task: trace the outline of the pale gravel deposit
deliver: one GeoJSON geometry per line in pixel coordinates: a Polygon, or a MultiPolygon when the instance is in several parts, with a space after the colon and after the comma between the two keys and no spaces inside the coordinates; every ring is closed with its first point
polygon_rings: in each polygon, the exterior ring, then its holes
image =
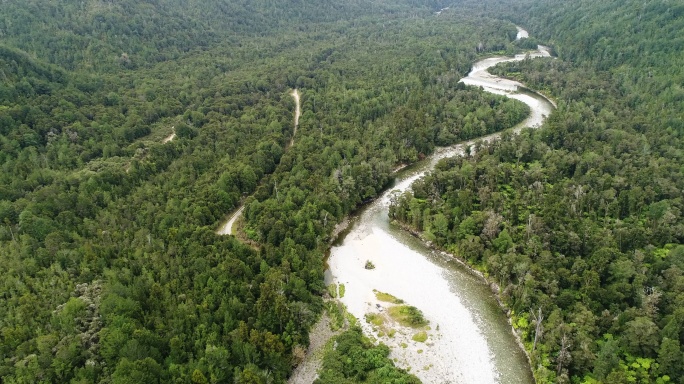
{"type": "MultiPolygon", "coordinates": [[[[346,285],[346,294],[341,300],[352,314],[359,319],[366,333],[379,339],[391,348],[391,358],[395,358],[398,366],[408,369],[425,383],[475,383],[530,382],[529,371],[509,363],[499,370],[490,344],[497,335],[487,335],[490,325],[473,311],[459,287],[455,287],[444,269],[389,233],[386,226],[378,221],[383,214],[385,219],[392,194],[408,190],[413,182],[424,175],[441,158],[463,154],[465,148],[479,141],[487,141],[498,138],[498,133],[481,138],[438,151],[424,170],[400,180],[392,190],[386,192],[365,211],[340,246],[333,247],[328,261],[332,282],[346,285]],[[424,344],[410,339],[416,331],[395,325],[397,333],[394,337],[380,336],[364,318],[367,313],[384,313],[389,305],[376,299],[374,290],[389,293],[420,309],[430,323],[429,338],[424,344]],[[368,259],[375,265],[375,269],[368,270],[363,267],[368,259]],[[517,368],[523,373],[510,373],[517,368]]],[[[531,115],[515,128],[514,133],[525,127],[538,127],[554,108],[551,101],[540,95],[519,92],[520,83],[488,74],[487,69],[501,62],[519,60],[529,57],[549,57],[548,49],[541,47],[538,51],[513,57],[497,57],[483,60],[475,64],[471,73],[461,81],[470,85],[482,86],[484,90],[517,99],[530,105],[531,115]]]]}
{"type": "Polygon", "coordinates": [[[441,278],[442,270],[419,254],[405,248],[403,244],[385,232],[362,226],[354,230],[346,239],[343,247],[334,248],[329,263],[334,276],[342,270],[340,282],[346,285],[346,294],[341,300],[352,314],[359,318],[366,334],[373,334],[371,326],[364,319],[365,313],[378,312],[378,304],[384,309],[388,304],[377,300],[373,289],[391,294],[420,309],[430,323],[431,329],[427,343],[411,341],[414,331],[409,328],[395,326],[399,333],[392,338],[383,337],[381,341],[391,347],[391,358],[397,358],[398,367],[410,368],[424,383],[454,382],[471,383],[491,383],[496,381],[496,370],[492,363],[486,341],[467,308],[453,292],[447,280],[441,278]],[[366,260],[373,262],[376,268],[367,271],[364,266],[366,260]],[[467,348],[469,353],[463,353],[463,348],[467,348]],[[401,343],[407,343],[407,347],[403,348],[401,343]]]}
{"type": "Polygon", "coordinates": [[[311,330],[309,335],[310,341],[304,361],[297,366],[288,380],[288,384],[311,384],[318,376],[318,372],[322,365],[322,359],[326,343],[334,336],[342,331],[331,331],[331,318],[325,313],[311,330]]]}

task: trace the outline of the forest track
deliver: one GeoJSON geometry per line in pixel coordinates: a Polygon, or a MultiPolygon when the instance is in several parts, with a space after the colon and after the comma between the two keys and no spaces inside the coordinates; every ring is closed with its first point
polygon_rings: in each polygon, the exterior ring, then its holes
{"type": "Polygon", "coordinates": [[[296,106],[295,110],[294,123],[294,128],[292,138],[290,144],[291,147],[294,143],[294,141],[297,131],[301,114],[300,94],[299,93],[297,89],[296,88],[292,91],[291,96],[294,98],[296,106]]]}
{"type": "MultiPolygon", "coordinates": [[[[220,226],[216,233],[216,234],[221,235],[235,235],[234,225],[236,221],[240,218],[242,213],[244,209],[244,205],[240,205],[240,207],[232,214],[224,225],[220,226]]],[[[292,138],[288,147],[288,148],[294,144],[294,140],[297,130],[301,113],[300,94],[296,88],[289,94],[294,98],[296,106],[295,110],[294,121],[294,128],[292,138]]],[[[166,139],[162,142],[166,144],[166,139]]],[[[175,133],[171,134],[175,137],[175,133]]]]}
{"type": "Polygon", "coordinates": [[[166,137],[162,140],[162,144],[165,144],[175,139],[176,135],[175,131],[175,127],[176,126],[172,127],[172,133],[166,137]]]}
{"type": "MultiPolygon", "coordinates": [[[[327,283],[346,284],[346,295],[339,299],[360,322],[366,334],[390,346],[391,356],[399,367],[409,369],[425,383],[450,382],[498,383],[534,383],[527,357],[507,319],[498,309],[498,305],[488,286],[480,281],[475,282],[472,275],[435,256],[431,250],[396,228],[390,226],[388,215],[389,205],[393,195],[408,190],[414,182],[432,169],[440,159],[462,155],[479,142],[488,142],[501,138],[501,131],[452,146],[438,149],[426,162],[411,172],[400,174],[393,188],[385,192],[362,210],[340,245],[331,248],[327,283]],[[366,314],[378,312],[378,303],[373,301],[374,289],[402,298],[408,303],[415,303],[429,321],[440,328],[429,332],[429,345],[402,341],[398,338],[383,337],[369,324],[363,320],[366,314]],[[363,266],[368,259],[377,267],[370,274],[363,266]]],[[[507,132],[517,133],[526,127],[538,128],[554,108],[553,102],[544,96],[528,89],[523,84],[490,74],[487,69],[499,63],[523,60],[528,57],[550,57],[547,49],[540,47],[535,51],[511,57],[491,57],[474,63],[471,72],[460,81],[466,84],[481,87],[484,91],[506,96],[526,103],[530,108],[530,116],[507,132]]]]}
{"type": "Polygon", "coordinates": [[[233,213],[226,223],[222,226],[221,226],[217,232],[218,235],[234,235],[234,231],[233,229],[234,225],[237,220],[241,215],[244,209],[244,205],[241,205],[239,209],[233,213]]]}

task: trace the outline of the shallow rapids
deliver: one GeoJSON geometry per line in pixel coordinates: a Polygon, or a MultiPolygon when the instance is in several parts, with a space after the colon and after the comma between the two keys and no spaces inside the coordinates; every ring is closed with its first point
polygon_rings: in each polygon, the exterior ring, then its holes
{"type": "MultiPolygon", "coordinates": [[[[389,223],[388,208],[393,195],[408,190],[413,182],[432,170],[439,159],[462,154],[465,148],[477,140],[473,140],[441,149],[429,158],[400,172],[394,186],[352,218],[350,229],[339,245],[333,246],[328,262],[327,281],[345,285],[345,295],[341,300],[352,314],[359,319],[367,334],[372,335],[390,347],[398,366],[409,369],[425,383],[534,383],[527,359],[510,327],[506,316],[501,309],[490,289],[479,276],[446,255],[430,250],[417,239],[389,223]],[[412,340],[413,329],[397,326],[394,337],[379,335],[363,317],[369,313],[382,314],[388,310],[389,304],[376,299],[374,290],[389,293],[420,309],[430,323],[427,341],[421,342],[412,340]],[[365,269],[367,260],[374,265],[374,269],[365,269]]],[[[460,81],[469,85],[481,86],[485,91],[503,95],[520,100],[530,107],[531,115],[512,130],[516,132],[525,127],[538,127],[554,109],[553,103],[541,95],[521,89],[522,84],[491,75],[487,69],[501,62],[521,60],[527,57],[550,57],[548,49],[540,46],[537,51],[524,55],[488,58],[475,64],[470,74],[460,81]]],[[[499,133],[476,139],[489,140],[499,137],[499,133]]]]}

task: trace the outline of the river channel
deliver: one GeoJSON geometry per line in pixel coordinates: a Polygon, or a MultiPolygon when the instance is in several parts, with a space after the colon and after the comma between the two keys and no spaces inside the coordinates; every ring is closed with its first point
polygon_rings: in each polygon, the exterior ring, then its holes
{"type": "MultiPolygon", "coordinates": [[[[345,295],[341,299],[351,314],[358,318],[366,333],[391,347],[391,356],[398,366],[408,369],[425,383],[534,383],[533,377],[525,354],[519,345],[505,314],[499,306],[490,288],[479,276],[446,254],[429,249],[419,240],[389,222],[388,210],[392,195],[408,190],[413,182],[431,170],[440,159],[462,154],[465,148],[474,144],[475,140],[439,150],[429,158],[399,172],[393,186],[351,219],[349,229],[331,250],[325,282],[345,285],[345,295]],[[414,341],[416,330],[394,324],[384,324],[384,331],[364,320],[364,316],[370,313],[383,316],[392,304],[377,300],[374,290],[390,294],[421,310],[429,323],[426,342],[414,341]],[[374,265],[374,269],[365,269],[367,260],[374,265]],[[386,336],[388,328],[392,328],[394,336],[386,336]]],[[[487,69],[501,62],[522,60],[526,57],[550,57],[548,49],[541,46],[537,51],[513,57],[492,57],[474,64],[472,71],[461,82],[470,85],[481,86],[485,91],[503,95],[520,100],[530,106],[531,114],[527,119],[512,129],[516,132],[525,127],[538,127],[555,108],[552,102],[543,96],[528,90],[519,83],[488,74],[487,69]]],[[[477,140],[490,140],[500,135],[494,134],[477,140]]]]}

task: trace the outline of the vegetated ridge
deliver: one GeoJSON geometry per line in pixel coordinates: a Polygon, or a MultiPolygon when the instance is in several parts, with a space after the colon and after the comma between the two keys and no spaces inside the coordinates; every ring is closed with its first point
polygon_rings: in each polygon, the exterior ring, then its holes
{"type": "MultiPolygon", "coordinates": [[[[681,67],[682,51],[670,49],[680,43],[675,32],[681,24],[682,5],[653,2],[514,2],[514,9],[533,9],[508,16],[529,27],[532,34],[552,43],[560,59],[547,62],[524,61],[500,66],[491,72],[519,80],[558,99],[558,109],[541,130],[508,137],[479,149],[474,156],[444,161],[434,173],[421,181],[392,207],[392,217],[423,232],[426,237],[481,270],[501,286],[503,300],[514,312],[514,320],[531,354],[537,382],[642,383],[682,382],[684,363],[681,347],[684,337],[684,245],[684,224],[682,217],[684,111],[680,100],[681,67]]],[[[510,12],[511,2],[491,2],[485,12],[504,16],[510,12]]]]}
{"type": "MultiPolygon", "coordinates": [[[[433,7],[411,2],[377,2],[361,11],[364,2],[297,7],[290,1],[277,1],[277,7],[263,7],[235,22],[210,24],[221,17],[219,2],[136,2],[68,1],[58,6],[39,0],[26,2],[6,1],[0,11],[2,33],[0,101],[0,271],[0,375],[4,382],[143,382],[176,381],[249,382],[284,381],[298,361],[295,352],[308,343],[308,330],[322,309],[323,277],[322,257],[332,228],[354,207],[383,188],[396,164],[415,161],[438,145],[506,127],[525,113],[523,105],[455,85],[477,55],[475,47],[484,40],[492,50],[512,50],[513,25],[486,18],[441,19],[428,25],[419,20],[432,17],[433,7]],[[262,246],[255,250],[212,230],[223,217],[249,195],[245,210],[246,230],[262,246]],[[296,87],[306,94],[295,145],[285,153],[292,129],[293,100],[286,92],[296,87]],[[175,127],[176,139],[162,144],[169,126],[175,127]],[[280,15],[270,24],[263,15],[280,15]]],[[[377,377],[397,374],[388,359],[377,377]]],[[[230,6],[248,10],[257,3],[240,1],[230,6]]]]}

